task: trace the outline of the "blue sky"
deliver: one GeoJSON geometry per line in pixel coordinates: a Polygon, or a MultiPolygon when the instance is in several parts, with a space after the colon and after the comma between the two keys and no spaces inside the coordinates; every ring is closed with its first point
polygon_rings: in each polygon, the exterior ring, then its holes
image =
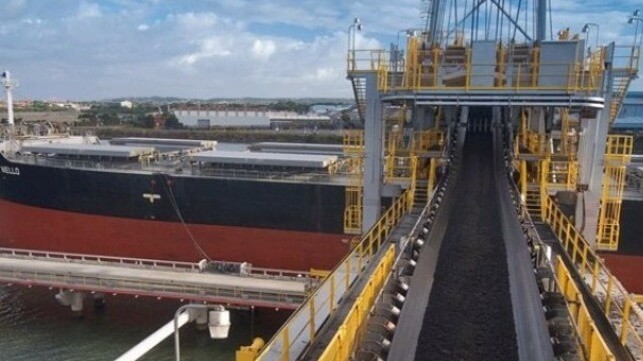
{"type": "MultiPolygon", "coordinates": [[[[358,37],[358,47],[381,47],[394,40],[398,30],[420,25],[420,0],[272,0],[55,0],[0,0],[0,66],[11,70],[21,84],[16,93],[17,98],[48,99],[97,99],[125,96],[174,96],[203,98],[252,96],[263,97],[351,97],[351,90],[345,76],[346,31],[353,17],[361,17],[365,29],[358,37]]],[[[616,40],[627,45],[633,41],[634,27],[626,23],[628,15],[637,7],[643,7],[639,0],[552,0],[554,31],[568,26],[578,32],[585,22],[600,24],[602,42],[616,40]]],[[[637,81],[634,88],[643,89],[642,81],[637,81]]]]}

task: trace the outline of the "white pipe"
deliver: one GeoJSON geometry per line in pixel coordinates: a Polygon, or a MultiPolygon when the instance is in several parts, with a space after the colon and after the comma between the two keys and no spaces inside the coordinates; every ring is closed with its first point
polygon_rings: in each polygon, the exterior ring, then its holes
{"type": "Polygon", "coordinates": [[[15,86],[11,79],[11,75],[9,71],[5,70],[3,74],[5,79],[3,81],[6,92],[8,120],[7,121],[9,125],[13,125],[14,123],[13,98],[12,100],[12,88],[15,86]]]}
{"type": "MultiPolygon", "coordinates": [[[[133,361],[137,360],[151,350],[160,343],[174,333],[175,329],[174,319],[163,326],[114,361],[133,361]]],[[[179,328],[189,322],[191,318],[189,311],[185,311],[176,318],[177,322],[179,328]]]]}
{"type": "Polygon", "coordinates": [[[10,125],[14,125],[14,112],[13,107],[12,90],[9,86],[6,89],[7,106],[8,118],[7,123],[10,125]]]}

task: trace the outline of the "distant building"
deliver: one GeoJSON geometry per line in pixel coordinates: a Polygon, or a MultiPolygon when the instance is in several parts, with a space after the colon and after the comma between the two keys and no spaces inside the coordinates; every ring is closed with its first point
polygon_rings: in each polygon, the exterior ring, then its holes
{"type": "Polygon", "coordinates": [[[51,106],[53,106],[61,108],[72,109],[78,111],[80,111],[82,107],[81,106],[81,105],[76,103],[70,102],[56,102],[54,103],[47,103],[51,106]]]}
{"type": "Polygon", "coordinates": [[[637,91],[630,91],[624,100],[622,108],[617,119],[614,124],[613,128],[618,129],[643,130],[643,92],[637,91]]]}
{"type": "Polygon", "coordinates": [[[131,109],[133,107],[133,103],[130,101],[126,100],[119,103],[122,108],[126,108],[131,109]]]}
{"type": "Polygon", "coordinates": [[[296,116],[295,112],[274,112],[263,110],[217,109],[219,110],[175,110],[174,114],[182,124],[188,127],[197,127],[201,128],[206,127],[270,127],[270,121],[271,117],[280,116],[296,116]]]}
{"type": "Polygon", "coordinates": [[[225,127],[237,127],[282,128],[294,125],[299,126],[315,126],[317,122],[325,123],[329,122],[330,118],[326,116],[310,115],[300,115],[295,112],[285,111],[252,110],[232,109],[203,110],[181,109],[183,110],[176,109],[174,114],[182,124],[188,127],[198,128],[225,127]]]}

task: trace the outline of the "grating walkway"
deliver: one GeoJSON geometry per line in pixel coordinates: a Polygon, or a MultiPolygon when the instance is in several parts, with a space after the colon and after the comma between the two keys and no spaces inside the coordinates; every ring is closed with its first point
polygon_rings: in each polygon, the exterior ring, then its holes
{"type": "Polygon", "coordinates": [[[105,257],[73,254],[51,253],[2,248],[0,252],[0,282],[52,287],[80,291],[89,291],[170,298],[245,306],[271,307],[293,309],[299,306],[306,296],[308,278],[284,271],[269,269],[254,269],[248,273],[222,273],[202,272],[196,263],[172,262],[151,260],[105,257]]]}

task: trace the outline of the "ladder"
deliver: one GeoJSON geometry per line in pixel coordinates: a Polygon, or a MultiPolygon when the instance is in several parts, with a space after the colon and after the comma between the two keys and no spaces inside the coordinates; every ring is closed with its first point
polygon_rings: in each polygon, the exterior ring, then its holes
{"type": "Polygon", "coordinates": [[[632,81],[638,77],[638,68],[640,53],[640,48],[637,46],[632,46],[629,54],[626,57],[629,61],[622,66],[614,67],[613,71],[612,100],[609,106],[609,119],[610,123],[613,123],[619,115],[624,100],[630,85],[632,81]]]}
{"type": "Polygon", "coordinates": [[[534,222],[541,222],[541,199],[540,190],[538,185],[528,185],[527,188],[526,195],[525,204],[527,211],[531,217],[534,222]]]}
{"type": "Polygon", "coordinates": [[[363,77],[358,77],[350,74],[349,78],[351,82],[354,95],[359,118],[362,124],[364,124],[365,118],[365,101],[366,83],[366,79],[363,77]]]}

